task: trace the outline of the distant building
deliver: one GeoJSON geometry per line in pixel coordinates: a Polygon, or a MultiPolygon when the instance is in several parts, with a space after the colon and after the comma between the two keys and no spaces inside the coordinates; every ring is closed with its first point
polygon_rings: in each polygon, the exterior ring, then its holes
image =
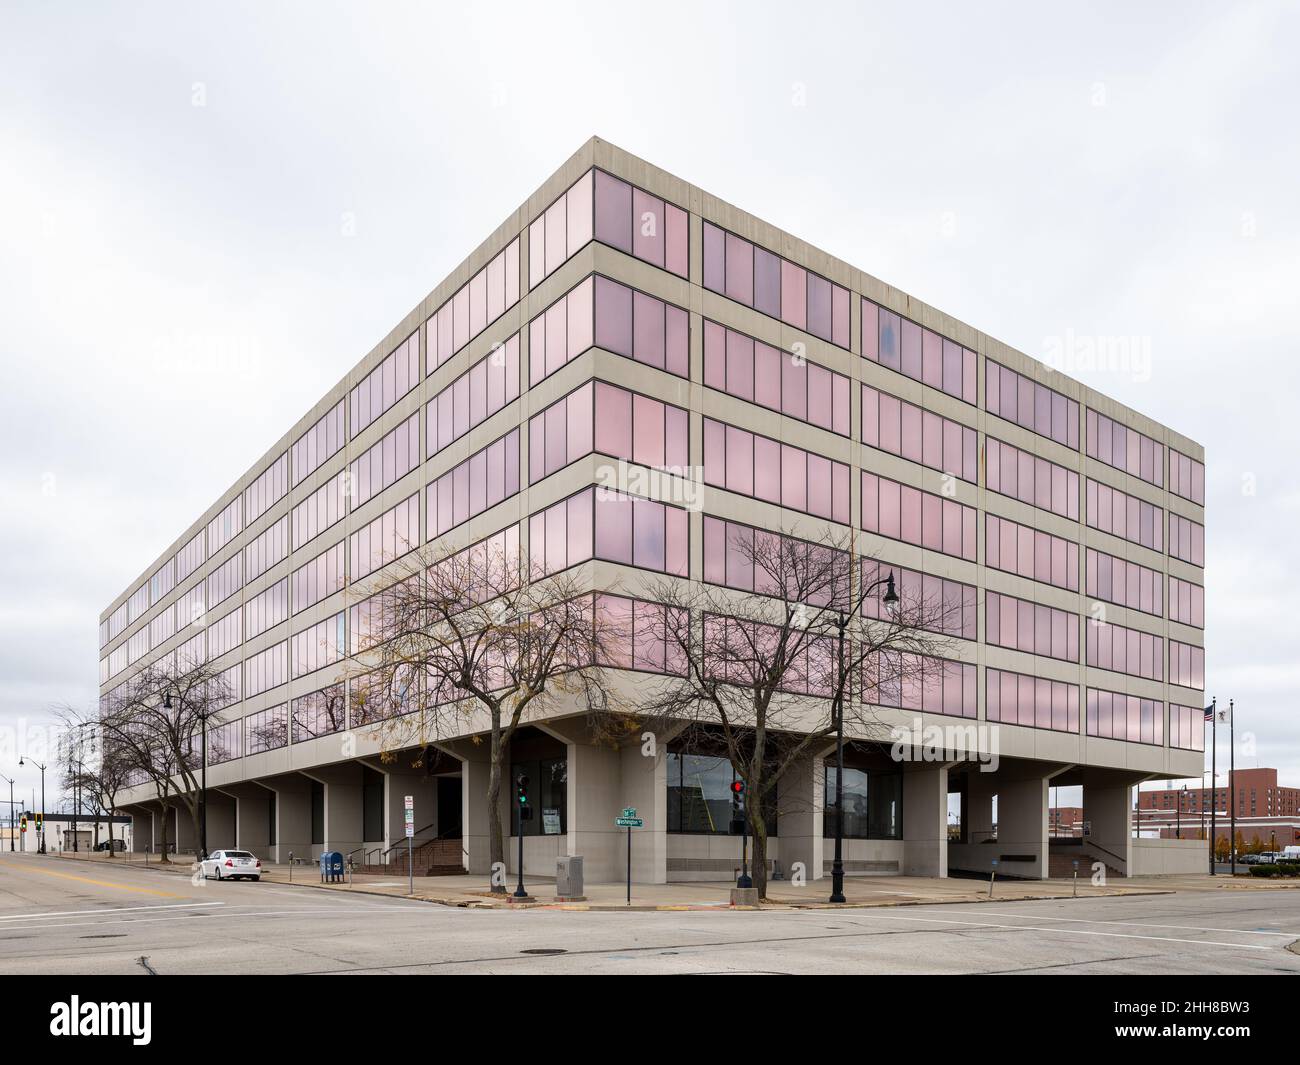
{"type": "Polygon", "coordinates": [[[1049,836],[1078,836],[1082,834],[1083,816],[1083,808],[1076,806],[1049,808],[1049,836]]]}
{"type": "MultiPolygon", "coordinates": [[[[1229,782],[1214,789],[1214,806],[1221,815],[1228,815],[1231,792],[1231,783],[1235,781],[1237,817],[1300,817],[1300,787],[1278,786],[1278,770],[1273,768],[1238,769],[1231,774],[1229,782]]],[[[1138,809],[1177,812],[1187,813],[1210,812],[1210,788],[1190,787],[1139,791],[1138,809]]]]}
{"type": "Polygon", "coordinates": [[[1213,789],[1202,787],[1163,789],[1139,792],[1136,822],[1141,835],[1189,839],[1208,838],[1212,813],[1216,818],[1215,834],[1218,839],[1229,839],[1232,829],[1232,784],[1235,783],[1235,828],[1247,846],[1258,840],[1267,849],[1280,849],[1284,846],[1300,844],[1300,787],[1279,786],[1277,769],[1271,768],[1234,770],[1228,783],[1213,789]]]}
{"type": "MultiPolygon", "coordinates": [[[[95,819],[93,815],[86,814],[76,817],[70,814],[51,813],[45,816],[44,833],[47,852],[92,851],[96,845],[109,839],[109,822],[107,818],[95,819]]],[[[7,818],[0,828],[0,852],[8,853],[11,849],[10,840],[12,834],[14,852],[36,853],[39,849],[40,837],[36,830],[34,814],[29,812],[27,816],[27,829],[24,834],[17,816],[12,832],[7,818]]],[[[124,841],[127,851],[131,846],[132,819],[124,814],[112,817],[112,837],[124,841]]]]}

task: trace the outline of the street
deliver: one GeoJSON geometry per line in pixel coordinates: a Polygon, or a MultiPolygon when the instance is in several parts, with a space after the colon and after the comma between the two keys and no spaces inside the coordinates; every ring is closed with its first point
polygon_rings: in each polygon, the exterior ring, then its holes
{"type": "Polygon", "coordinates": [[[411,901],[266,883],[192,882],[186,870],[170,873],[6,854],[0,857],[0,973],[21,974],[595,973],[1172,973],[1300,973],[1300,957],[1286,948],[1300,938],[1300,890],[1254,890],[1047,901],[762,912],[577,912],[543,909],[519,912],[459,909],[411,901]]]}

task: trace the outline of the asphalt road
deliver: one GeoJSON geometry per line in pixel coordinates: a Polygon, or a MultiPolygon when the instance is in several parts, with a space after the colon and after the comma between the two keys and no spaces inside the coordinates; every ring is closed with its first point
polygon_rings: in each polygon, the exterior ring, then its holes
{"type": "Polygon", "coordinates": [[[1285,949],[1300,938],[1300,890],[1257,890],[1032,902],[935,905],[828,911],[621,913],[598,912],[465,910],[409,901],[269,884],[192,882],[189,875],[0,854],[0,971],[7,974],[360,973],[1093,973],[1300,973],[1300,956],[1285,949]]]}

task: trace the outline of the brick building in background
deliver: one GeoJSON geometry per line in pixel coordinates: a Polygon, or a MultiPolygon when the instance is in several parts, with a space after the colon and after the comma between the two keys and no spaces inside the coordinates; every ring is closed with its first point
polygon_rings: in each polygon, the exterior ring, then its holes
{"type": "Polygon", "coordinates": [[[1247,845],[1258,839],[1269,850],[1300,844],[1300,788],[1278,785],[1278,770],[1271,768],[1235,770],[1228,781],[1213,790],[1213,803],[1209,788],[1192,786],[1139,792],[1137,820],[1140,831],[1160,834],[1162,838],[1203,838],[1208,831],[1212,810],[1217,811],[1216,837],[1227,840],[1231,831],[1231,782],[1236,781],[1236,828],[1247,845]]]}

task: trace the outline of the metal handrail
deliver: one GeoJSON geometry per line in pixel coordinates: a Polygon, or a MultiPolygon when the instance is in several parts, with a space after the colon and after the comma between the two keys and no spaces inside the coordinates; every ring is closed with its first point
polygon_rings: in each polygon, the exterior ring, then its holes
{"type": "MultiPolygon", "coordinates": [[[[399,841],[381,852],[381,857],[401,847],[405,847],[407,837],[403,836],[399,841]]],[[[413,834],[412,839],[428,829],[436,828],[436,822],[432,822],[416,830],[413,834]]],[[[436,836],[431,840],[427,840],[421,841],[421,845],[426,843],[435,841],[440,836],[436,836]]]]}
{"type": "Polygon", "coordinates": [[[1128,860],[1101,846],[1090,839],[1084,839],[1084,845],[1090,846],[1121,863],[1127,868],[1128,860]]]}

